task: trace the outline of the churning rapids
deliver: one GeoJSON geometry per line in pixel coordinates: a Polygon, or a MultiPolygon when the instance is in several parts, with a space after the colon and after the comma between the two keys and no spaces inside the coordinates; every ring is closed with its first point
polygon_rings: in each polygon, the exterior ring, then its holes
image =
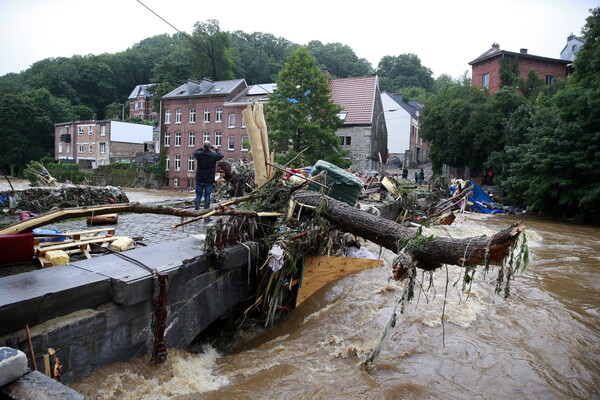
{"type": "MultiPolygon", "coordinates": [[[[506,300],[494,293],[497,266],[486,275],[478,269],[469,296],[462,289],[460,267],[448,267],[449,281],[444,325],[441,320],[446,284],[446,269],[439,270],[429,291],[421,291],[415,285],[415,298],[404,315],[400,315],[374,364],[368,368],[360,367],[378,340],[402,291],[402,284],[387,279],[390,274],[389,266],[364,271],[339,280],[322,289],[296,309],[283,324],[233,355],[222,356],[209,347],[200,355],[172,349],[166,363],[153,366],[147,357],[107,367],[71,386],[90,398],[111,399],[460,399],[600,399],[600,270],[600,229],[528,217],[524,218],[531,262],[511,283],[512,295],[506,300]]],[[[457,237],[490,235],[514,222],[517,217],[472,215],[461,216],[448,228],[437,227],[426,232],[457,237]]],[[[381,255],[389,261],[394,255],[385,250],[381,255]]],[[[430,285],[427,274],[423,281],[424,290],[430,285]]],[[[371,248],[377,255],[379,248],[371,248]]]]}

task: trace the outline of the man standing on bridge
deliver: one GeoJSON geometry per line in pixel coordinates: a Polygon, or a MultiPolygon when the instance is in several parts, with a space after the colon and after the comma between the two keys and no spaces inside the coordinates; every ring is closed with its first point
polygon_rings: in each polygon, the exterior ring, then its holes
{"type": "Polygon", "coordinates": [[[198,210],[199,208],[202,196],[204,193],[204,209],[208,209],[210,204],[210,199],[213,186],[215,179],[216,165],[217,161],[221,160],[224,156],[219,149],[211,145],[210,141],[205,141],[203,147],[194,151],[193,154],[197,161],[196,178],[196,188],[195,209],[198,210]]]}

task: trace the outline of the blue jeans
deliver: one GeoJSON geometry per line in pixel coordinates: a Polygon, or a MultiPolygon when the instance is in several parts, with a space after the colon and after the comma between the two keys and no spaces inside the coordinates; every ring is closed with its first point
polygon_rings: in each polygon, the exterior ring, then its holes
{"type": "Polygon", "coordinates": [[[210,201],[213,184],[211,183],[206,183],[196,182],[196,193],[195,204],[198,205],[200,204],[203,193],[204,193],[204,209],[208,209],[210,205],[210,201]]]}

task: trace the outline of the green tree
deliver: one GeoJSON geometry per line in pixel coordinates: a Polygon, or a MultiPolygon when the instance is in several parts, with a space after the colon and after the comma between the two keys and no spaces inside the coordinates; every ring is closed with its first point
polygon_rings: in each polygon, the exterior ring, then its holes
{"type": "Polygon", "coordinates": [[[244,77],[249,84],[273,82],[277,79],[277,75],[282,69],[286,59],[298,46],[283,38],[278,38],[271,34],[256,32],[250,34],[240,31],[236,31],[231,34],[232,40],[232,57],[235,61],[235,75],[238,77],[244,77]]]}
{"type": "Polygon", "coordinates": [[[359,77],[372,75],[374,71],[370,63],[365,59],[359,59],[354,52],[349,46],[339,43],[332,43],[324,44],[317,40],[308,42],[307,49],[316,59],[321,66],[326,67],[335,78],[359,77]]]}
{"type": "Polygon", "coordinates": [[[396,93],[400,93],[402,88],[413,87],[422,87],[428,92],[433,90],[434,86],[434,81],[431,70],[422,65],[418,56],[414,54],[402,54],[398,56],[384,56],[379,63],[377,70],[380,80],[380,88],[389,92],[396,93]]]}
{"type": "Polygon", "coordinates": [[[234,66],[230,53],[231,39],[229,33],[220,30],[219,24],[217,20],[208,20],[205,22],[196,22],[194,26],[194,30],[191,36],[193,41],[187,43],[196,53],[194,65],[194,76],[200,79],[204,77],[209,77],[215,80],[226,80],[235,78],[233,72],[234,66]]]}
{"type": "Polygon", "coordinates": [[[520,81],[519,88],[525,97],[532,100],[536,98],[544,89],[544,80],[538,76],[536,72],[532,68],[528,73],[526,79],[520,81]]]}
{"type": "Polygon", "coordinates": [[[325,160],[344,168],[349,166],[349,160],[344,159],[345,153],[340,147],[340,142],[335,133],[341,122],[338,115],[342,108],[332,101],[327,79],[318,66],[316,60],[305,47],[300,47],[290,55],[277,80],[278,90],[271,95],[266,114],[267,125],[270,129],[270,142],[280,162],[286,162],[295,156],[306,147],[309,148],[295,161],[297,165],[311,165],[320,160],[325,160]]]}
{"type": "Polygon", "coordinates": [[[594,8],[583,31],[585,40],[574,63],[574,73],[568,80],[565,89],[543,91],[536,99],[528,113],[529,118],[521,124],[506,125],[513,131],[514,136],[524,135],[523,143],[506,146],[506,172],[500,176],[500,182],[507,190],[511,201],[519,202],[530,210],[548,215],[577,218],[579,221],[600,224],[600,136],[600,83],[597,78],[600,73],[600,25],[600,8],[594,8]]]}

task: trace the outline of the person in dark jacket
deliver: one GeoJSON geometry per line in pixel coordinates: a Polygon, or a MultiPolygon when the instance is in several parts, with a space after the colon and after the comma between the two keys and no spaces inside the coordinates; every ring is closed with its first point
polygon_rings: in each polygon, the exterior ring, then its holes
{"type": "Polygon", "coordinates": [[[204,207],[205,209],[209,208],[212,190],[215,179],[216,165],[217,161],[221,160],[224,156],[219,149],[212,146],[209,141],[205,141],[203,147],[194,151],[193,154],[197,161],[196,176],[196,188],[195,209],[198,211],[202,197],[204,193],[204,207]]]}

